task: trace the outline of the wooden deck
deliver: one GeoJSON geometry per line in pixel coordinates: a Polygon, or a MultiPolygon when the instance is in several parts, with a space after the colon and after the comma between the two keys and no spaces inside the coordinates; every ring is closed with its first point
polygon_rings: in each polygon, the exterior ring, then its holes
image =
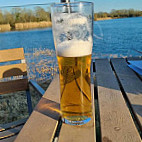
{"type": "Polygon", "coordinates": [[[119,58],[121,59],[113,59],[109,60],[105,59],[99,59],[95,60],[94,65],[94,70],[93,77],[94,83],[92,84],[93,108],[94,115],[89,123],[81,126],[73,126],[62,123],[60,119],[59,88],[59,81],[58,76],[56,76],[43,96],[26,123],[16,139],[15,142],[58,142],[100,142],[98,141],[107,142],[141,142],[142,132],[142,81],[141,77],[128,67],[125,59],[119,58]]]}

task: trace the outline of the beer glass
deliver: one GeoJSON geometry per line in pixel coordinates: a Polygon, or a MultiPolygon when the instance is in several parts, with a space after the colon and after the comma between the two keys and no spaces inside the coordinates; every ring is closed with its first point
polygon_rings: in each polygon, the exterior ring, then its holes
{"type": "Polygon", "coordinates": [[[81,125],[87,123],[90,119],[91,121],[92,111],[91,88],[90,77],[91,57],[93,42],[93,7],[93,3],[89,2],[76,2],[72,3],[60,3],[51,5],[51,10],[52,26],[54,41],[59,68],[60,88],[60,106],[62,115],[62,119],[65,123],[73,125],[81,125]]]}

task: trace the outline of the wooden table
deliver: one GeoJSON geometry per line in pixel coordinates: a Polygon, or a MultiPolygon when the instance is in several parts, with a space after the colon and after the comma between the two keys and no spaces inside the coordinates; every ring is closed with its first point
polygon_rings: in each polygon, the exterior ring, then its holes
{"type": "Polygon", "coordinates": [[[80,126],[72,126],[62,123],[60,119],[59,100],[59,82],[58,77],[55,77],[44,95],[36,107],[16,139],[15,142],[58,142],[92,142],[98,141],[109,142],[141,142],[142,132],[142,78],[127,66],[126,59],[119,58],[121,59],[113,59],[109,60],[105,59],[99,59],[95,60],[94,65],[94,72],[93,76],[94,82],[94,86],[92,83],[92,94],[94,97],[93,101],[95,105],[93,109],[94,111],[94,116],[90,122],[84,125],[80,126]]]}

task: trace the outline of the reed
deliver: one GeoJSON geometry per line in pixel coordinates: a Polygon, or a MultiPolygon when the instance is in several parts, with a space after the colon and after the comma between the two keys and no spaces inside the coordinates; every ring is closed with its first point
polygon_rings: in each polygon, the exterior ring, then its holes
{"type": "Polygon", "coordinates": [[[52,25],[52,23],[48,21],[49,22],[45,21],[40,21],[42,22],[32,22],[20,23],[16,23],[15,26],[15,30],[22,30],[36,28],[40,28],[51,27],[52,25]]]}
{"type": "Polygon", "coordinates": [[[103,18],[97,18],[96,21],[107,20],[111,20],[113,18],[109,17],[105,17],[103,18]]]}
{"type": "Polygon", "coordinates": [[[10,31],[11,29],[11,28],[10,24],[1,24],[0,27],[0,32],[6,31],[10,31]]]}

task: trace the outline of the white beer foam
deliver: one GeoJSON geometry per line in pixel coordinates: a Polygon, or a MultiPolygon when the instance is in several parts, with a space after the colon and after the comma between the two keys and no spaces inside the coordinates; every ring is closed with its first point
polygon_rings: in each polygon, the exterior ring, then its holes
{"type": "Polygon", "coordinates": [[[92,53],[92,42],[89,41],[77,40],[74,39],[74,40],[62,42],[63,43],[58,44],[56,51],[58,56],[67,57],[78,57],[82,56],[89,55],[92,53]]]}
{"type": "Polygon", "coordinates": [[[87,18],[85,17],[81,17],[79,18],[69,19],[68,23],[72,25],[81,24],[86,24],[87,22],[87,18]]]}
{"type": "Polygon", "coordinates": [[[55,22],[59,23],[56,21],[62,21],[62,25],[65,25],[63,24],[67,25],[66,24],[72,26],[70,25],[78,25],[82,24],[80,25],[87,24],[88,23],[87,19],[88,18],[84,16],[79,13],[57,13],[59,14],[55,14],[54,17],[55,22]]]}
{"type": "Polygon", "coordinates": [[[63,19],[62,23],[63,22],[71,21],[68,23],[79,24],[83,24],[87,22],[87,17],[84,16],[79,13],[57,13],[59,14],[55,14],[54,18],[56,22],[57,21],[63,19]]]}

